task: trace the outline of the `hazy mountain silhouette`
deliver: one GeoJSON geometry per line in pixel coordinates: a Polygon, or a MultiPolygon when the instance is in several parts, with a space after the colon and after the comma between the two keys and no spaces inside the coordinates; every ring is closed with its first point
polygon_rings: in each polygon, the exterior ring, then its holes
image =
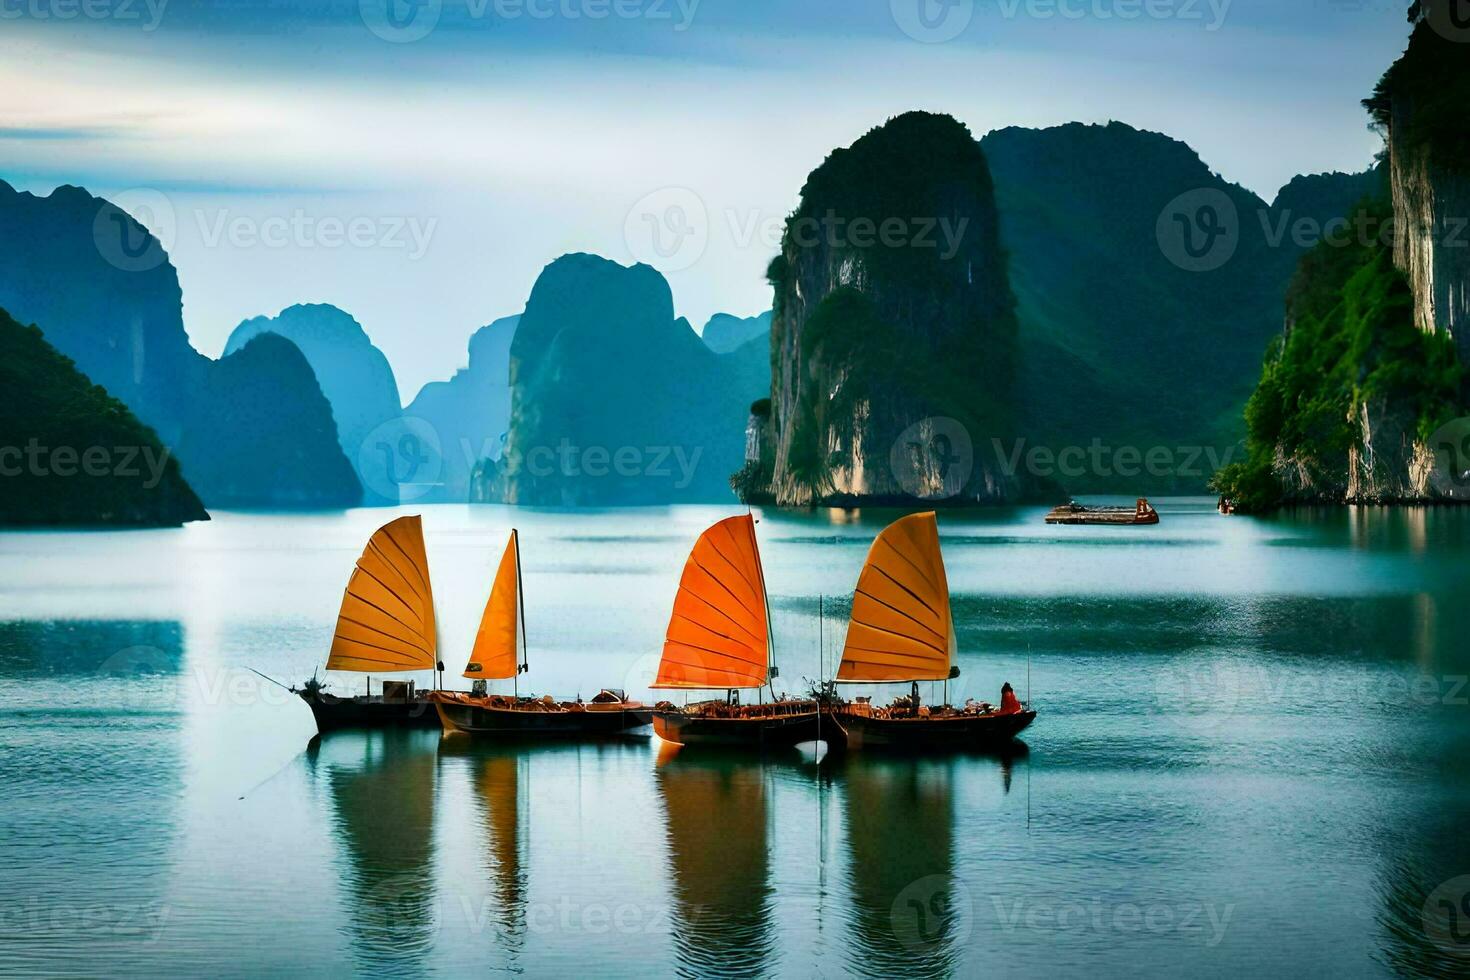
{"type": "MultiPolygon", "coordinates": [[[[337,506],[347,503],[340,480],[343,459],[330,409],[305,361],[292,345],[268,345],[248,358],[215,362],[198,353],[190,344],[182,322],[182,297],[176,273],[158,239],[119,208],[76,187],[63,186],[44,197],[19,192],[0,181],[0,237],[9,247],[0,252],[0,304],[20,321],[35,323],[58,351],[75,361],[78,369],[125,404],[173,450],[186,476],[209,506],[337,506]],[[291,447],[280,449],[268,445],[267,434],[296,433],[291,447]],[[273,404],[252,406],[244,402],[253,396],[270,396],[273,404]],[[322,453],[329,457],[307,466],[302,453],[322,453]],[[329,442],[317,438],[324,430],[333,434],[329,442]]],[[[153,205],[166,211],[170,205],[161,197],[153,205]]]]}
{"type": "Polygon", "coordinates": [[[675,317],[668,281],[647,265],[626,267],[592,254],[571,254],[553,261],[538,277],[511,344],[512,411],[506,453],[494,479],[483,479],[476,496],[537,505],[618,504],[730,499],[727,475],[739,467],[743,452],[743,422],[748,402],[766,392],[768,373],[748,371],[751,354],[716,355],[709,350],[684,319],[675,317]]]}
{"type": "Polygon", "coordinates": [[[384,474],[382,457],[366,445],[374,430],[400,416],[399,391],[389,361],[371,341],[357,320],[343,310],[328,304],[304,304],[288,307],[274,317],[262,316],[241,322],[230,335],[224,351],[225,357],[243,348],[253,338],[267,332],[286,337],[305,355],[331,408],[341,449],[358,472],[364,491],[364,502],[372,504],[397,504],[399,498],[382,493],[392,486],[384,474]]]}
{"type": "Polygon", "coordinates": [[[498,319],[475,332],[470,339],[468,364],[447,381],[427,383],[404,411],[405,418],[422,420],[437,437],[443,462],[438,484],[429,488],[417,499],[426,502],[463,502],[469,499],[471,476],[477,461],[500,459],[503,439],[509,426],[511,402],[509,378],[510,349],[520,315],[498,319]]]}
{"type": "Polygon", "coordinates": [[[263,502],[280,507],[350,507],[361,501],[361,488],[353,469],[339,449],[330,407],[305,356],[287,339],[268,332],[250,340],[243,348],[211,364],[209,397],[198,398],[177,450],[185,462],[185,473],[212,507],[255,507],[263,502]],[[213,451],[212,445],[228,432],[226,452],[213,451]]]}
{"type": "Polygon", "coordinates": [[[724,313],[717,313],[707,322],[701,335],[707,347],[718,354],[727,354],[758,337],[766,337],[769,341],[772,313],[768,311],[757,316],[744,318],[724,313]]]}

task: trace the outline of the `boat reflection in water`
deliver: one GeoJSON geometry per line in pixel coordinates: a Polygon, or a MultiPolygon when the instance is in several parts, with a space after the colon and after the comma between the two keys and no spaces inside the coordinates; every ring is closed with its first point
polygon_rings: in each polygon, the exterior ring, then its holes
{"type": "Polygon", "coordinates": [[[660,752],[655,778],[664,808],[671,869],[674,944],[682,974],[696,976],[762,976],[771,972],[775,944],[772,926],[773,889],[769,880],[767,788],[763,763],[716,750],[693,752],[666,745],[660,752]]]}
{"type": "Polygon", "coordinates": [[[435,769],[440,734],[430,730],[392,728],[337,734],[333,738],[313,740],[306,757],[314,778],[326,786],[347,907],[351,910],[344,930],[349,946],[364,956],[363,966],[415,968],[417,957],[433,945],[439,930],[439,912],[433,870],[435,769]]]}
{"type": "Polygon", "coordinates": [[[448,739],[439,744],[441,773],[447,777],[457,767],[468,777],[476,815],[475,828],[481,836],[480,845],[472,854],[481,868],[483,888],[476,887],[477,909],[484,909],[493,919],[493,931],[515,952],[522,944],[525,935],[529,884],[527,871],[528,821],[530,802],[530,767],[534,748],[498,745],[489,742],[448,739]]]}
{"type": "Polygon", "coordinates": [[[849,926],[846,968],[860,975],[927,977],[958,975],[962,955],[970,941],[977,897],[960,877],[955,855],[955,781],[960,767],[996,766],[1005,794],[1010,792],[1015,761],[1026,759],[1027,748],[1016,742],[999,755],[950,755],[931,761],[876,755],[837,756],[825,763],[842,799],[849,860],[847,875],[851,898],[843,910],[849,926]]]}

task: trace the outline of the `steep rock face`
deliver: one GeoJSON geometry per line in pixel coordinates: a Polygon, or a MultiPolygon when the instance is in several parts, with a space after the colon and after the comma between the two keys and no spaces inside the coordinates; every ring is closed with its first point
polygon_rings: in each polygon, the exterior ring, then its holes
{"type": "Polygon", "coordinates": [[[1415,321],[1422,331],[1441,331],[1453,337],[1462,363],[1470,363],[1470,117],[1465,110],[1470,101],[1470,45],[1446,37],[1430,23],[1440,13],[1429,3],[1424,4],[1404,55],[1390,67],[1365,105],[1386,135],[1390,181],[1395,218],[1394,259],[1411,284],[1415,297],[1415,321]]]}
{"type": "Polygon", "coordinates": [[[988,450],[992,440],[1013,432],[1014,306],[1000,245],[991,178],[984,154],[966,128],[950,117],[914,112],[894,118],[845,149],[836,150],[809,176],[769,274],[775,292],[771,391],[774,439],[773,496],[781,504],[911,500],[915,494],[954,501],[1002,500],[1011,489],[988,450]],[[917,432],[937,418],[954,433],[917,432]],[[946,449],[937,455],[929,451],[942,433],[946,449]],[[910,460],[902,443],[908,440],[919,450],[910,460]],[[968,441],[975,451],[969,457],[955,441],[968,441]]]}
{"type": "Polygon", "coordinates": [[[626,267],[594,255],[578,254],[559,257],[539,276],[514,335],[510,354],[511,418],[505,453],[498,465],[482,469],[474,497],[531,505],[629,504],[730,499],[726,476],[738,468],[744,442],[739,419],[750,394],[682,318],[675,318],[669,286],[660,274],[645,265],[626,267]]]}
{"type": "Polygon", "coordinates": [[[189,392],[199,383],[206,359],[190,346],[181,317],[181,292],[177,276],[157,240],[123,211],[75,186],[61,186],[45,197],[18,192],[0,180],[0,239],[8,246],[0,251],[0,305],[22,322],[39,324],[49,343],[75,362],[79,370],[129,407],[167,443],[177,439],[186,416],[189,392]]]}
{"type": "Polygon", "coordinates": [[[405,418],[424,421],[438,439],[443,464],[438,483],[416,499],[426,502],[465,502],[470,499],[470,486],[474,466],[481,460],[498,461],[502,454],[502,442],[509,425],[511,402],[509,375],[510,348],[521,316],[500,318],[475,332],[470,341],[468,365],[447,381],[427,383],[404,411],[405,418]]]}
{"type": "Polygon", "coordinates": [[[397,504],[398,494],[387,495],[393,485],[384,469],[383,457],[366,444],[376,429],[400,415],[399,390],[386,356],[373,344],[357,320],[339,308],[325,304],[303,304],[287,308],[274,317],[262,316],[243,321],[231,334],[223,354],[234,354],[253,338],[269,331],[289,339],[306,357],[329,404],[337,428],[339,443],[347,459],[356,467],[365,492],[364,501],[371,504],[397,504]]]}
{"type": "Polygon", "coordinates": [[[980,142],[990,163],[1020,323],[1022,432],[1028,447],[1099,447],[1143,453],[1162,449],[1169,466],[1124,469],[1122,452],[1098,456],[1099,463],[1060,476],[1070,492],[1200,492],[1212,471],[1210,459],[1227,460],[1245,431],[1238,412],[1260,374],[1260,352],[1280,330],[1283,299],[1298,258],[1331,219],[1346,215],[1376,183],[1372,173],[1301,176],[1280,190],[1273,205],[1214,174],[1189,145],[1116,122],[1105,125],[1070,124],[1041,130],[1010,128],[990,133],[980,142]],[[1202,262],[1193,263],[1175,226],[1159,219],[1172,208],[1191,219],[1197,207],[1215,208],[1231,231],[1202,262]]]}
{"type": "Polygon", "coordinates": [[[754,317],[742,318],[729,314],[717,313],[707,322],[701,335],[707,347],[717,354],[728,354],[759,337],[769,338],[771,327],[772,313],[768,311],[754,317]]]}
{"type": "MultiPolygon", "coordinates": [[[[1465,372],[1447,335],[1420,331],[1414,324],[1415,298],[1411,286],[1393,262],[1391,244],[1377,239],[1345,245],[1321,244],[1303,258],[1288,295],[1286,332],[1268,349],[1259,384],[1245,407],[1248,456],[1217,473],[1215,486],[1245,510],[1264,510],[1285,503],[1398,502],[1460,496],[1459,479],[1438,479],[1431,437],[1442,424],[1462,414],[1465,372]]],[[[1391,214],[1387,201],[1377,203],[1374,218],[1385,223],[1391,214]]]]}
{"type": "Polygon", "coordinates": [[[200,501],[181,475],[178,466],[154,433],[140,423],[130,410],[75,369],[74,363],[55,350],[36,327],[23,326],[0,309],[0,389],[5,392],[0,417],[0,525],[81,525],[170,526],[209,518],[200,501]]]}
{"type": "MultiPolygon", "coordinates": [[[[177,276],[160,242],[119,207],[75,187],[61,187],[45,198],[18,192],[0,182],[0,239],[10,246],[0,251],[0,304],[19,320],[37,324],[50,344],[131,409],[169,447],[193,486],[208,506],[336,505],[344,500],[336,474],[346,462],[338,445],[321,446],[314,438],[296,439],[282,450],[285,459],[308,444],[333,456],[311,465],[275,467],[265,432],[250,429],[258,421],[275,434],[336,432],[330,411],[310,371],[280,370],[266,357],[254,356],[227,364],[208,360],[190,345],[182,323],[182,298],[177,276]],[[278,398],[274,406],[247,406],[240,401],[250,391],[278,398]],[[260,452],[242,452],[240,447],[256,447],[260,452]]],[[[302,354],[288,343],[293,366],[302,354]]]]}
{"type": "Polygon", "coordinates": [[[1412,32],[1406,53],[1388,69],[1364,105],[1385,136],[1389,191],[1374,207],[1374,235],[1343,247],[1320,246],[1302,259],[1289,297],[1285,335],[1268,352],[1261,380],[1246,409],[1249,457],[1219,474],[1217,486],[1247,509],[1261,510],[1293,502],[1415,502],[1470,499],[1470,428],[1464,420],[1470,401],[1466,309],[1470,240],[1464,228],[1470,215],[1470,117],[1470,49],[1448,35],[1447,6],[1433,0],[1421,0],[1411,6],[1412,32]]]}
{"type": "Polygon", "coordinates": [[[178,447],[188,477],[213,507],[337,508],[357,505],[362,491],[352,467],[341,453],[329,405],[305,356],[288,340],[271,332],[253,338],[237,351],[211,364],[208,392],[195,399],[192,421],[178,447]],[[210,450],[221,442],[229,452],[210,450]]]}

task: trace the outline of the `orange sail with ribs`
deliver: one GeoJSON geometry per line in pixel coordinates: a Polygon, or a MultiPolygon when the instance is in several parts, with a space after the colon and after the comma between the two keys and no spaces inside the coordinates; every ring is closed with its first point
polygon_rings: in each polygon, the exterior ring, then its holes
{"type": "Polygon", "coordinates": [[[520,585],[518,543],[518,531],[512,530],[510,539],[499,566],[463,677],[504,680],[516,676],[519,669],[517,642],[518,637],[520,585]]]}
{"type": "Polygon", "coordinates": [[[836,679],[845,682],[900,682],[947,679],[954,658],[955,638],[946,574],[939,544],[936,515],[930,512],[907,516],[885,528],[871,547],[857,584],[845,646],[836,679]]]}
{"type": "Polygon", "coordinates": [[[434,606],[420,516],[409,516],[394,521],[379,529],[370,539],[351,576],[344,595],[326,669],[330,670],[382,673],[435,669],[437,644],[434,606]]]}
{"type": "Polygon", "coordinates": [[[766,589],[751,515],[725,519],[706,530],[696,542],[683,571],[654,688],[708,690],[762,687],[766,682],[770,654],[766,589]]]}

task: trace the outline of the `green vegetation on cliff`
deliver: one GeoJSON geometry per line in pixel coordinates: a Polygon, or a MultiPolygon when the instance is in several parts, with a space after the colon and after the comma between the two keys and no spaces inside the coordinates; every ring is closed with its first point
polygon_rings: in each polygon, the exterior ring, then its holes
{"type": "MultiPolygon", "coordinates": [[[[988,451],[992,438],[1009,438],[1015,431],[1016,324],[1004,253],[1000,246],[994,192],[985,154],[965,126],[948,116],[913,111],[893,118],[847,147],[835,150],[806,179],[799,207],[787,220],[781,251],[766,273],[773,287],[772,372],[775,447],[772,492],[780,503],[899,499],[907,493],[903,474],[893,472],[889,452],[909,426],[934,416],[958,420],[978,448],[988,451]]],[[[1003,498],[1007,493],[991,459],[981,459],[959,496],[970,500],[1003,498]]]]}
{"type": "MultiPolygon", "coordinates": [[[[1390,420],[1407,438],[1421,442],[1439,425],[1458,414],[1465,373],[1448,336],[1420,331],[1414,324],[1412,290],[1394,264],[1391,248],[1380,239],[1324,241],[1303,258],[1292,284],[1287,303],[1288,331],[1269,345],[1260,382],[1245,409],[1248,459],[1221,469],[1212,485],[1246,511],[1261,511],[1294,501],[1339,500],[1348,496],[1353,454],[1369,450],[1363,419],[1390,420]]],[[[1384,201],[1365,205],[1381,222],[1392,214],[1384,201]]]]}
{"type": "MultiPolygon", "coordinates": [[[[1445,169],[1462,173],[1470,171],[1470,104],[1470,45],[1443,35],[1431,21],[1452,16],[1449,5],[1460,0],[1416,0],[1410,5],[1409,18],[1415,25],[1405,53],[1382,75],[1372,95],[1363,102],[1377,125],[1385,130],[1393,128],[1399,145],[1409,152],[1427,152],[1445,169]],[[1410,109],[1395,118],[1394,104],[1410,109]]],[[[1440,24],[1441,29],[1460,31],[1458,24],[1440,24]]]]}
{"type": "MultiPolygon", "coordinates": [[[[995,179],[997,205],[1020,320],[1018,400],[1026,446],[1058,451],[1095,444],[1145,453],[1164,448],[1180,465],[1157,471],[1108,465],[1062,476],[1068,493],[1200,493],[1210,472],[1209,457],[1229,461],[1245,433],[1240,412],[1260,373],[1260,351],[1281,329],[1282,306],[1289,283],[1309,233],[1344,215],[1380,182],[1374,173],[1299,176],[1281,189],[1271,203],[1221,177],[1186,143],[1114,121],[1106,125],[1069,124],[1045,129],[1004,128],[980,141],[995,179]],[[1219,210],[1232,233],[1220,239],[1217,264],[1189,269],[1178,224],[1159,226],[1161,214],[1191,216],[1205,203],[1219,210]],[[1185,446],[1205,449],[1199,463],[1187,464],[1185,446]]],[[[1188,243],[1208,241],[1191,226],[1188,243]]]]}
{"type": "Polygon", "coordinates": [[[0,524],[45,526],[66,525],[170,526],[209,518],[197,496],[183,478],[178,465],[151,429],[143,425],[126,406],[77,370],[75,364],[47,343],[38,327],[22,325],[0,309],[0,389],[6,393],[0,411],[0,524]]]}

